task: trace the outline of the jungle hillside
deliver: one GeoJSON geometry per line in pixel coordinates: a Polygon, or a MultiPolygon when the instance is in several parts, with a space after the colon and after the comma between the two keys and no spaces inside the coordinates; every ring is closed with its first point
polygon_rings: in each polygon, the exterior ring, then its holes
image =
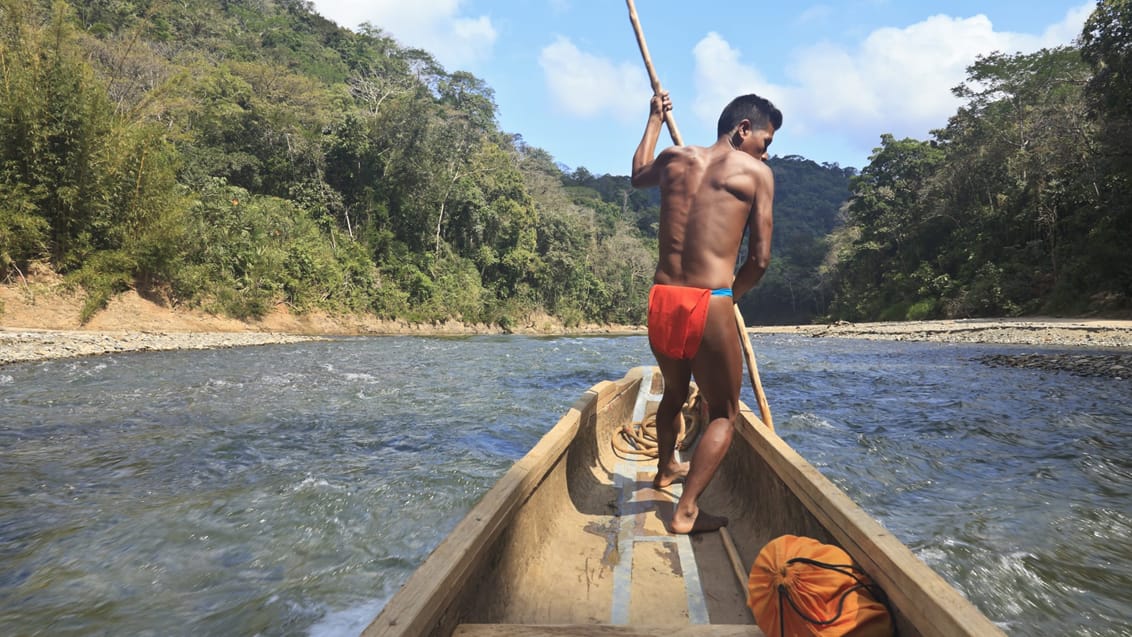
{"type": "MultiPolygon", "coordinates": [[[[659,194],[630,188],[628,176],[600,175],[558,164],[548,151],[526,145],[520,132],[500,131],[492,89],[471,73],[445,70],[427,51],[402,46],[376,26],[349,31],[321,17],[303,0],[98,0],[91,2],[0,0],[0,278],[18,284],[30,271],[48,268],[84,294],[83,318],[92,317],[116,295],[131,289],[164,304],[245,319],[259,318],[281,304],[297,314],[314,309],[423,322],[454,320],[508,327],[535,311],[550,314],[564,323],[642,324],[655,262],[659,194]]],[[[965,105],[927,141],[882,136],[868,166],[858,170],[792,156],[771,158],[776,190],[772,265],[761,284],[740,305],[750,324],[1120,312],[1132,308],[1132,83],[1132,1],[1101,0],[1075,47],[978,59],[957,91],[965,105]]]]}
{"type": "Polygon", "coordinates": [[[1124,313],[1132,309],[1132,107],[1132,1],[1100,0],[1074,46],[1023,54],[997,54],[981,57],[969,68],[967,80],[953,91],[966,104],[927,140],[899,139],[885,134],[866,167],[851,182],[851,198],[829,242],[824,281],[830,285],[828,316],[854,321],[1033,315],[1039,313],[1074,315],[1124,313]]]}

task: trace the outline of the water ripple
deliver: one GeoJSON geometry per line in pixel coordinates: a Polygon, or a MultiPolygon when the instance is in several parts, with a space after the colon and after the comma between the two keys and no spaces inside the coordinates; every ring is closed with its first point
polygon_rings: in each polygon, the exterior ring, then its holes
{"type": "MultiPolygon", "coordinates": [[[[16,635],[48,630],[61,634],[357,634],[430,551],[507,468],[540,438],[584,389],[652,360],[644,337],[538,338],[492,336],[461,338],[358,338],[243,349],[144,353],[7,366],[0,384],[0,624],[16,635]]],[[[760,336],[754,344],[780,435],[1002,626],[1015,634],[1132,634],[1132,401],[1115,393],[1113,381],[982,366],[977,358],[1011,349],[760,336]]],[[[756,404],[747,387],[742,399],[756,404]]]]}

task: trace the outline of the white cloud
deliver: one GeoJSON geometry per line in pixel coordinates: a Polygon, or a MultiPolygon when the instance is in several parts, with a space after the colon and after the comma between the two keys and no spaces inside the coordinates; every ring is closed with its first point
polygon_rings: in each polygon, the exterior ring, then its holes
{"type": "Polygon", "coordinates": [[[470,67],[490,56],[498,34],[489,16],[468,17],[461,14],[462,0],[373,0],[363,3],[340,0],[314,0],[315,9],[322,15],[346,27],[355,28],[366,21],[389,34],[406,46],[424,49],[450,70],[470,67]]]}
{"type": "MultiPolygon", "coordinates": [[[[757,68],[744,64],[741,60],[741,52],[734,48],[717,33],[711,32],[694,47],[695,73],[694,77],[696,96],[692,106],[694,115],[714,131],[720,112],[737,95],[748,93],[757,93],[771,99],[779,109],[787,112],[794,109],[790,106],[798,93],[795,89],[771,84],[757,68]]],[[[674,103],[674,108],[680,108],[679,103],[674,103]]]]}
{"type": "Polygon", "coordinates": [[[541,50],[539,60],[551,97],[557,109],[568,115],[586,118],[595,118],[607,113],[621,121],[630,122],[641,120],[647,115],[648,101],[651,91],[646,75],[641,65],[624,62],[617,64],[609,60],[580,50],[567,38],[559,36],[554,42],[541,50]]]}
{"type": "Polygon", "coordinates": [[[759,92],[784,110],[784,128],[799,136],[837,136],[866,151],[877,143],[882,132],[925,139],[931,129],[942,127],[961,103],[950,91],[966,79],[966,69],[978,56],[998,51],[1007,53],[1026,52],[1070,43],[1079,32],[1093,5],[1089,3],[1068,11],[1064,19],[1037,35],[996,31],[986,15],[962,18],[937,15],[903,28],[884,28],[873,31],[854,49],[823,42],[794,51],[785,72],[787,86],[775,86],[754,65],[743,63],[741,53],[716,33],[709,33],[694,48],[697,97],[694,111],[704,124],[712,123],[729,98],[745,92],[759,92]]]}

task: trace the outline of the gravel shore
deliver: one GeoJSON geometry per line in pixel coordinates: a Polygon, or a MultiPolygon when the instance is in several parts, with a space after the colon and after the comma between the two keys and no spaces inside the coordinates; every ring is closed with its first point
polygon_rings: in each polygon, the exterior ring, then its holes
{"type": "Polygon", "coordinates": [[[1063,349],[1069,352],[1047,353],[1024,352],[982,356],[979,361],[990,366],[1034,369],[1065,372],[1080,376],[1107,378],[1132,382],[1132,320],[1054,319],[1031,320],[1009,319],[983,319],[851,324],[846,322],[829,325],[753,328],[754,333],[785,333],[827,338],[854,338],[876,340],[921,341],[1035,346],[1044,349],[1063,349]]]}
{"type": "Polygon", "coordinates": [[[90,356],[133,351],[222,348],[289,343],[316,340],[320,337],[275,333],[243,332],[219,333],[111,332],[87,331],[37,330],[16,328],[0,328],[0,365],[18,362],[90,356]]]}
{"type": "Polygon", "coordinates": [[[1132,321],[1124,320],[1043,318],[1039,319],[982,319],[857,323],[840,322],[828,325],[753,327],[751,333],[786,333],[816,337],[857,338],[875,340],[921,341],[1026,345],[1054,348],[1115,348],[1132,349],[1132,321]]]}

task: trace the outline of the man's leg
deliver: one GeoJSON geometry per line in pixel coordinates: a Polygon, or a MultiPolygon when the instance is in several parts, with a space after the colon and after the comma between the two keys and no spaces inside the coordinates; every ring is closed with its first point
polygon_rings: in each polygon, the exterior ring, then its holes
{"type": "Polygon", "coordinates": [[[726,518],[709,515],[698,508],[698,499],[713,478],[731,443],[737,413],[742,372],[742,356],[731,299],[727,297],[712,297],[702,343],[692,366],[700,390],[708,404],[709,422],[698,442],[684,486],[683,493],[676,507],[671,527],[672,532],[685,533],[715,530],[727,523],[726,518]]]}
{"type": "Polygon", "coordinates": [[[677,461],[675,451],[678,433],[678,420],[687,397],[692,370],[690,361],[684,361],[668,358],[653,348],[653,352],[664,379],[664,388],[663,395],[656,414],[656,421],[658,452],[658,470],[653,482],[654,488],[665,488],[688,473],[688,464],[677,461]]]}

